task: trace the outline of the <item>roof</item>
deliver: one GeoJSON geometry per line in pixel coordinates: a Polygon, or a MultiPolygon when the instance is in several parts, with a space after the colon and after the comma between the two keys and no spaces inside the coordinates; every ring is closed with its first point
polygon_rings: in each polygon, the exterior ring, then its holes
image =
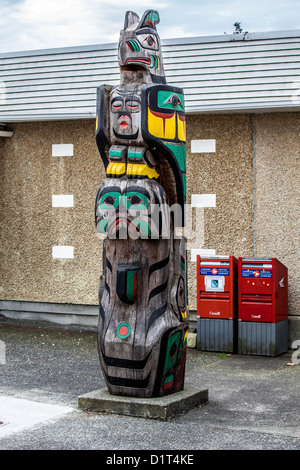
{"type": "MultiPolygon", "coordinates": [[[[184,88],[186,112],[191,113],[290,111],[300,111],[300,30],[263,33],[250,33],[205,37],[171,39],[162,41],[163,57],[167,83],[184,88]]],[[[8,122],[63,119],[94,118],[96,107],[96,88],[102,84],[118,85],[119,81],[119,68],[117,60],[117,44],[108,44],[40,50],[0,54],[0,122],[8,122]]]]}

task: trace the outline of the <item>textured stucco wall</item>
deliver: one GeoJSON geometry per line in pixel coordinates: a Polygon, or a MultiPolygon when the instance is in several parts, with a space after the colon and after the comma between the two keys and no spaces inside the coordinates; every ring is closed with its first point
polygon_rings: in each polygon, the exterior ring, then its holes
{"type": "Polygon", "coordinates": [[[88,303],[97,303],[98,281],[101,269],[101,245],[96,237],[94,222],[94,202],[97,189],[104,177],[102,163],[99,158],[94,136],[94,121],[84,121],[23,123],[15,125],[15,133],[12,139],[5,139],[1,160],[1,278],[0,283],[1,299],[12,300],[27,300],[45,302],[88,303]],[[74,208],[52,208],[52,194],[74,194],[74,208]],[[74,259],[52,259],[52,245],[67,245],[74,246],[74,259]],[[52,144],[70,144],[74,144],[74,157],[52,157],[52,144]]]}
{"type": "MultiPolygon", "coordinates": [[[[214,249],[218,255],[253,256],[253,150],[252,119],[250,115],[200,115],[187,117],[187,181],[188,203],[192,194],[216,194],[216,207],[202,209],[198,208],[193,210],[204,214],[204,237],[203,244],[200,236],[192,242],[193,248],[214,249]],[[216,139],[216,153],[191,153],[191,141],[199,139],[216,139]]],[[[191,309],[196,309],[196,266],[195,262],[189,262],[189,300],[191,309]]],[[[197,219],[194,211],[192,219],[197,219]]]]}
{"type": "MultiPolygon", "coordinates": [[[[0,139],[1,168],[0,172],[1,194],[1,237],[0,256],[1,260],[0,299],[83,304],[97,304],[99,275],[102,267],[102,242],[97,238],[94,225],[94,202],[98,186],[105,177],[102,163],[95,143],[94,120],[22,123],[15,125],[15,135],[10,139],[0,139]],[[74,259],[52,259],[52,245],[70,245],[74,247],[74,259]],[[52,208],[53,194],[74,194],[74,208],[52,208]],[[74,157],[52,157],[52,144],[74,144],[74,157]]],[[[282,113],[263,115],[200,115],[187,117],[187,178],[188,204],[192,194],[216,194],[216,207],[192,209],[192,222],[186,232],[189,248],[214,249],[217,254],[232,254],[236,256],[253,256],[254,252],[259,256],[276,256],[289,267],[290,314],[299,314],[299,265],[297,260],[299,241],[298,226],[299,202],[295,199],[299,190],[298,176],[300,113],[282,113]],[[215,153],[191,153],[191,140],[216,139],[215,153]]],[[[196,265],[189,260],[189,303],[192,310],[196,309],[196,265]]]]}
{"type": "Polygon", "coordinates": [[[300,160],[300,113],[279,113],[270,115],[266,114],[256,116],[256,151],[255,156],[256,178],[256,207],[255,230],[255,247],[257,256],[265,256],[276,257],[289,268],[289,315],[300,315],[300,283],[299,256],[300,236],[299,232],[300,206],[299,166],[300,160]]]}

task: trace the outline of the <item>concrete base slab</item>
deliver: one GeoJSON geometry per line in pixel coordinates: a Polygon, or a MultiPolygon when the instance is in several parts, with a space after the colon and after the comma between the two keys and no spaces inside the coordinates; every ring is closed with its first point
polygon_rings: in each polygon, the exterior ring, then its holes
{"type": "Polygon", "coordinates": [[[111,414],[120,414],[135,417],[140,417],[153,419],[166,420],[171,417],[187,412],[198,406],[208,403],[208,389],[192,389],[187,387],[186,389],[163,397],[151,398],[142,398],[111,395],[106,388],[93,391],[78,397],[78,408],[84,411],[103,412],[111,414]]]}

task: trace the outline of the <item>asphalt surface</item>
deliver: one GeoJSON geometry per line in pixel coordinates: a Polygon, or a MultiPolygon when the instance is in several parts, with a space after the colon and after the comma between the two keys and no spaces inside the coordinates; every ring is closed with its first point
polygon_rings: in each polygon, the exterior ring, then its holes
{"type": "MultiPolygon", "coordinates": [[[[152,463],[157,463],[155,455],[162,451],[172,455],[203,450],[300,450],[300,365],[292,365],[292,351],[278,357],[230,355],[212,352],[202,352],[188,348],[185,383],[196,387],[208,389],[209,400],[207,404],[169,420],[163,421],[102,413],[87,413],[78,409],[77,398],[81,395],[105,387],[98,359],[96,329],[71,326],[66,327],[39,322],[10,320],[0,316],[0,423],[0,450],[93,450],[112,451],[111,456],[123,456],[122,452],[148,450],[154,455],[152,463]]],[[[142,466],[132,461],[131,466],[142,466]]]]}

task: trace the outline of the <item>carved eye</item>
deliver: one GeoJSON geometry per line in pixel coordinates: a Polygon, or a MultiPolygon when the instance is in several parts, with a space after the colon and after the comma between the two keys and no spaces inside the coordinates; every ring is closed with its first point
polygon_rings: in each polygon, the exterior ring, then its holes
{"type": "Polygon", "coordinates": [[[132,193],[128,193],[126,197],[126,201],[124,205],[129,209],[139,210],[143,210],[148,208],[149,204],[148,198],[143,194],[137,193],[139,194],[134,193],[130,192],[132,193]]]}
{"type": "Polygon", "coordinates": [[[145,31],[144,34],[141,29],[141,32],[137,32],[137,39],[139,43],[144,49],[159,50],[159,38],[154,33],[145,31]]]}
{"type": "Polygon", "coordinates": [[[156,45],[156,41],[154,37],[150,35],[148,36],[144,39],[144,42],[147,42],[148,46],[152,47],[156,45]]]}
{"type": "Polygon", "coordinates": [[[152,37],[150,35],[147,39],[148,45],[151,46],[153,45],[154,41],[152,37]]]}
{"type": "Polygon", "coordinates": [[[132,206],[133,205],[137,205],[144,202],[142,200],[139,196],[135,195],[133,196],[129,198],[128,198],[132,206]]]}
{"type": "Polygon", "coordinates": [[[129,110],[132,111],[139,111],[140,107],[140,105],[139,101],[135,100],[128,100],[127,102],[126,100],[126,105],[129,110]]]}
{"type": "Polygon", "coordinates": [[[115,201],[116,201],[116,198],[115,198],[111,196],[107,196],[103,202],[107,205],[109,206],[113,206],[115,201]]]}
{"type": "Polygon", "coordinates": [[[113,111],[117,111],[121,109],[123,105],[123,101],[118,99],[117,99],[112,102],[112,109],[113,111]]]}
{"type": "Polygon", "coordinates": [[[119,205],[119,201],[120,195],[116,192],[110,192],[112,193],[104,194],[100,199],[100,209],[105,210],[112,209],[116,209],[119,205]]]}
{"type": "Polygon", "coordinates": [[[178,106],[179,105],[183,107],[183,105],[181,101],[177,95],[173,94],[166,102],[165,104],[171,104],[174,108],[178,106]]]}
{"type": "Polygon", "coordinates": [[[136,110],[138,107],[138,105],[134,104],[136,105],[127,104],[129,105],[127,105],[129,109],[134,110],[136,110]]]}

